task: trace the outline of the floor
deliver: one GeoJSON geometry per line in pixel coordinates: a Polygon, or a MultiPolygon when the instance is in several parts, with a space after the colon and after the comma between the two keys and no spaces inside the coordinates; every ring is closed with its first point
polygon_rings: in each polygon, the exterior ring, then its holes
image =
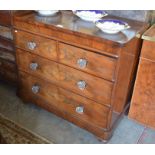
{"type": "MultiPolygon", "coordinates": [[[[60,144],[101,144],[104,142],[99,141],[95,136],[85,130],[82,129],[46,111],[33,104],[25,104],[17,97],[16,96],[16,89],[13,87],[0,81],[0,113],[12,120],[26,129],[27,129],[43,137],[52,142],[60,144]]],[[[138,124],[132,120],[129,120],[125,115],[116,129],[112,137],[109,141],[108,143],[111,144],[131,144],[140,143],[138,144],[150,143],[155,144],[155,130],[153,130],[142,125],[138,124]]]]}

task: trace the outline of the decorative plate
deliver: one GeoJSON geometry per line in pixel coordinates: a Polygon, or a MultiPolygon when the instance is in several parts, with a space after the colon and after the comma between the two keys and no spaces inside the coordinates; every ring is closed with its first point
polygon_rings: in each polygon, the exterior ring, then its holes
{"type": "Polygon", "coordinates": [[[129,27],[128,23],[125,22],[120,20],[114,19],[102,19],[104,20],[99,20],[95,22],[95,25],[104,32],[107,33],[111,34],[115,34],[126,29],[130,28],[130,25],[129,27]]]}
{"type": "Polygon", "coordinates": [[[102,18],[103,17],[108,15],[105,11],[99,10],[73,10],[73,13],[77,16],[86,21],[93,21],[93,22],[102,18]]]}
{"type": "Polygon", "coordinates": [[[42,16],[52,16],[56,14],[56,13],[60,11],[58,10],[36,10],[37,13],[42,16]]]}

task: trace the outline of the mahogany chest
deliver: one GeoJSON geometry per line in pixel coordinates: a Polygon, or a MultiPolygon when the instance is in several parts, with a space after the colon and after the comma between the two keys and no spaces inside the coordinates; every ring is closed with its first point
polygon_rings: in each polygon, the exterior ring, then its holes
{"type": "MultiPolygon", "coordinates": [[[[141,40],[137,36],[141,34],[147,27],[147,24],[139,22],[123,19],[132,27],[123,33],[112,35],[105,34],[95,27],[94,23],[85,22],[81,20],[69,11],[62,11],[52,17],[42,17],[37,15],[36,12],[19,12],[14,15],[14,32],[16,48],[16,53],[19,75],[20,85],[19,83],[18,95],[26,102],[32,102],[73,123],[91,132],[98,137],[104,140],[110,139],[113,129],[127,105],[128,98],[131,88],[138,57],[141,45],[141,40]]],[[[109,16],[106,18],[117,18],[109,16]]]]}
{"type": "Polygon", "coordinates": [[[131,103],[131,107],[129,113],[129,117],[145,125],[150,127],[155,128],[155,25],[153,25],[150,29],[145,32],[142,37],[143,41],[142,49],[140,58],[140,62],[139,62],[137,75],[133,93],[131,103]]]}

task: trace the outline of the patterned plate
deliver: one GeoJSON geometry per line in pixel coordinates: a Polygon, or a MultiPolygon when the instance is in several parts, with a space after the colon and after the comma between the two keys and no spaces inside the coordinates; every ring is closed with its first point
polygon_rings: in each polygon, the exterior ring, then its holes
{"type": "Polygon", "coordinates": [[[106,33],[113,34],[117,33],[126,29],[130,28],[130,25],[129,27],[128,23],[125,22],[120,20],[114,19],[102,19],[104,20],[99,20],[95,22],[96,26],[104,32],[106,33]]]}
{"type": "Polygon", "coordinates": [[[73,13],[82,19],[86,21],[93,21],[93,22],[102,18],[103,17],[108,15],[105,11],[99,10],[73,10],[73,13]]]}

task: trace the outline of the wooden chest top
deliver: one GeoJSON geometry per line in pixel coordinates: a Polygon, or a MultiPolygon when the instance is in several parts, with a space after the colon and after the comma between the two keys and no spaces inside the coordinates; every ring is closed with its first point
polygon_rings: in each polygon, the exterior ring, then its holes
{"type": "MultiPolygon", "coordinates": [[[[91,38],[93,37],[93,39],[99,41],[103,41],[103,40],[108,42],[111,41],[120,44],[124,44],[128,42],[132,39],[138,34],[141,34],[143,30],[147,27],[147,24],[142,22],[136,21],[131,20],[113,16],[107,15],[109,16],[104,17],[104,19],[108,18],[113,19],[120,19],[128,23],[131,27],[130,29],[124,31],[114,35],[111,35],[104,33],[96,27],[94,23],[84,21],[75,16],[71,11],[61,11],[56,15],[52,17],[44,17],[38,16],[36,12],[31,11],[27,12],[26,11],[24,12],[18,12],[14,13],[14,25],[18,27],[17,25],[18,21],[25,22],[29,24],[33,24],[38,26],[39,27],[46,26],[46,28],[54,29],[57,30],[61,31],[65,31],[66,33],[75,34],[82,37],[91,38]]],[[[22,29],[25,27],[24,26],[20,28],[22,29]]]]}

